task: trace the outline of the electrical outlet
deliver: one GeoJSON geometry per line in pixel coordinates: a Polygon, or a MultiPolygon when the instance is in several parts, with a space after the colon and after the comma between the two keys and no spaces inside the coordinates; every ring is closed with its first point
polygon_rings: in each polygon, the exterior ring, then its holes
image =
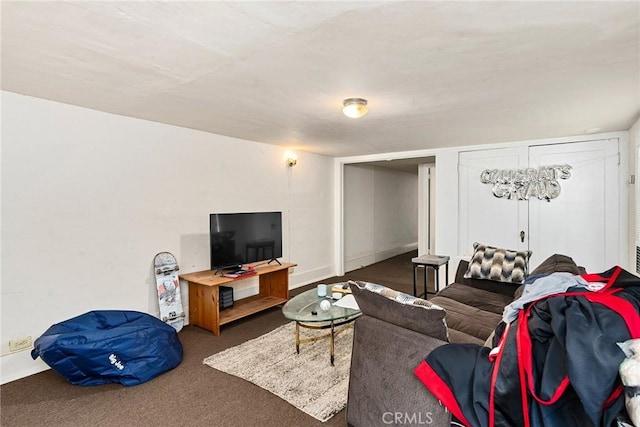
{"type": "Polygon", "coordinates": [[[32,338],[31,336],[27,336],[22,338],[14,340],[10,340],[9,342],[9,346],[10,352],[14,352],[30,348],[32,347],[32,338]]]}

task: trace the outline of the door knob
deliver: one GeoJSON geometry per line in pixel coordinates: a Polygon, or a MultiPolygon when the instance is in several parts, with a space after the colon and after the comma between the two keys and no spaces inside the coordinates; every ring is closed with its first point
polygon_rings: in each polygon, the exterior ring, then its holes
{"type": "Polygon", "coordinates": [[[525,236],[525,232],[523,229],[520,233],[520,236],[521,242],[524,242],[525,236]]]}

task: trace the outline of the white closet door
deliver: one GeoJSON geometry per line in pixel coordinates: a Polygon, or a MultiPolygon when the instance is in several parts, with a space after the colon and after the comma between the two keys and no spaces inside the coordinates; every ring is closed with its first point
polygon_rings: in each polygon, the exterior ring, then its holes
{"type": "Polygon", "coordinates": [[[483,183],[480,179],[483,171],[495,169],[502,170],[524,169],[528,168],[528,147],[463,152],[459,153],[459,230],[458,253],[462,255],[469,255],[473,253],[473,242],[480,242],[484,244],[512,249],[528,249],[528,233],[527,202],[504,198],[497,198],[492,192],[492,185],[483,183]],[[520,230],[525,232],[524,243],[520,238],[520,230]]]}
{"type": "Polygon", "coordinates": [[[571,166],[571,178],[559,181],[561,191],[559,196],[549,202],[532,197],[529,202],[530,247],[533,251],[531,266],[535,267],[550,255],[560,253],[571,256],[578,265],[582,265],[590,272],[601,272],[619,263],[618,242],[619,230],[618,139],[562,144],[529,147],[529,165],[533,167],[567,164],[571,166]]]}

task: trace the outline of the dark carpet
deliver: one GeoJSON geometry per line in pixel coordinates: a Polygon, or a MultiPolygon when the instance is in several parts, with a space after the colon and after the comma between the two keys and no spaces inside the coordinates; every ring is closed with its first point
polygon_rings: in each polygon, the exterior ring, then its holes
{"type": "MultiPolygon", "coordinates": [[[[61,377],[50,370],[0,386],[0,425],[7,426],[175,426],[346,426],[344,410],[325,423],[321,423],[274,395],[246,381],[210,368],[202,363],[203,359],[218,352],[264,334],[287,322],[277,307],[224,326],[219,337],[201,328],[187,325],[179,334],[184,350],[184,359],[178,367],[146,383],[132,387],[113,385],[86,387],[70,385],[61,377]]],[[[414,251],[349,273],[344,276],[327,279],[321,283],[333,283],[352,279],[376,282],[412,294],[412,269],[411,258],[417,256],[414,251]]],[[[292,291],[292,296],[316,285],[312,284],[292,291]]]]}
{"type": "MultiPolygon", "coordinates": [[[[383,285],[408,294],[413,294],[413,265],[411,259],[417,256],[417,251],[411,251],[386,260],[349,272],[341,277],[329,279],[334,281],[355,280],[369,281],[383,285]]],[[[423,268],[419,268],[417,272],[417,290],[418,294],[424,294],[424,272],[423,268]]],[[[427,269],[428,281],[427,293],[434,293],[434,288],[433,269],[427,269]]]]}

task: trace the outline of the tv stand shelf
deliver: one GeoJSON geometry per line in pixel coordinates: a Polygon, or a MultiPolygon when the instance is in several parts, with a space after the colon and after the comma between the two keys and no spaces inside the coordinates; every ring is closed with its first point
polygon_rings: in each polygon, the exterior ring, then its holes
{"type": "Polygon", "coordinates": [[[289,292],[289,269],[297,265],[288,262],[281,265],[261,265],[255,267],[256,274],[244,277],[230,278],[217,275],[215,271],[209,270],[180,275],[180,279],[187,281],[189,290],[189,323],[211,331],[216,335],[220,335],[220,326],[272,307],[283,304],[288,300],[289,292]],[[259,277],[259,294],[234,301],[234,306],[220,310],[219,305],[219,286],[248,279],[254,277],[259,277]]]}

